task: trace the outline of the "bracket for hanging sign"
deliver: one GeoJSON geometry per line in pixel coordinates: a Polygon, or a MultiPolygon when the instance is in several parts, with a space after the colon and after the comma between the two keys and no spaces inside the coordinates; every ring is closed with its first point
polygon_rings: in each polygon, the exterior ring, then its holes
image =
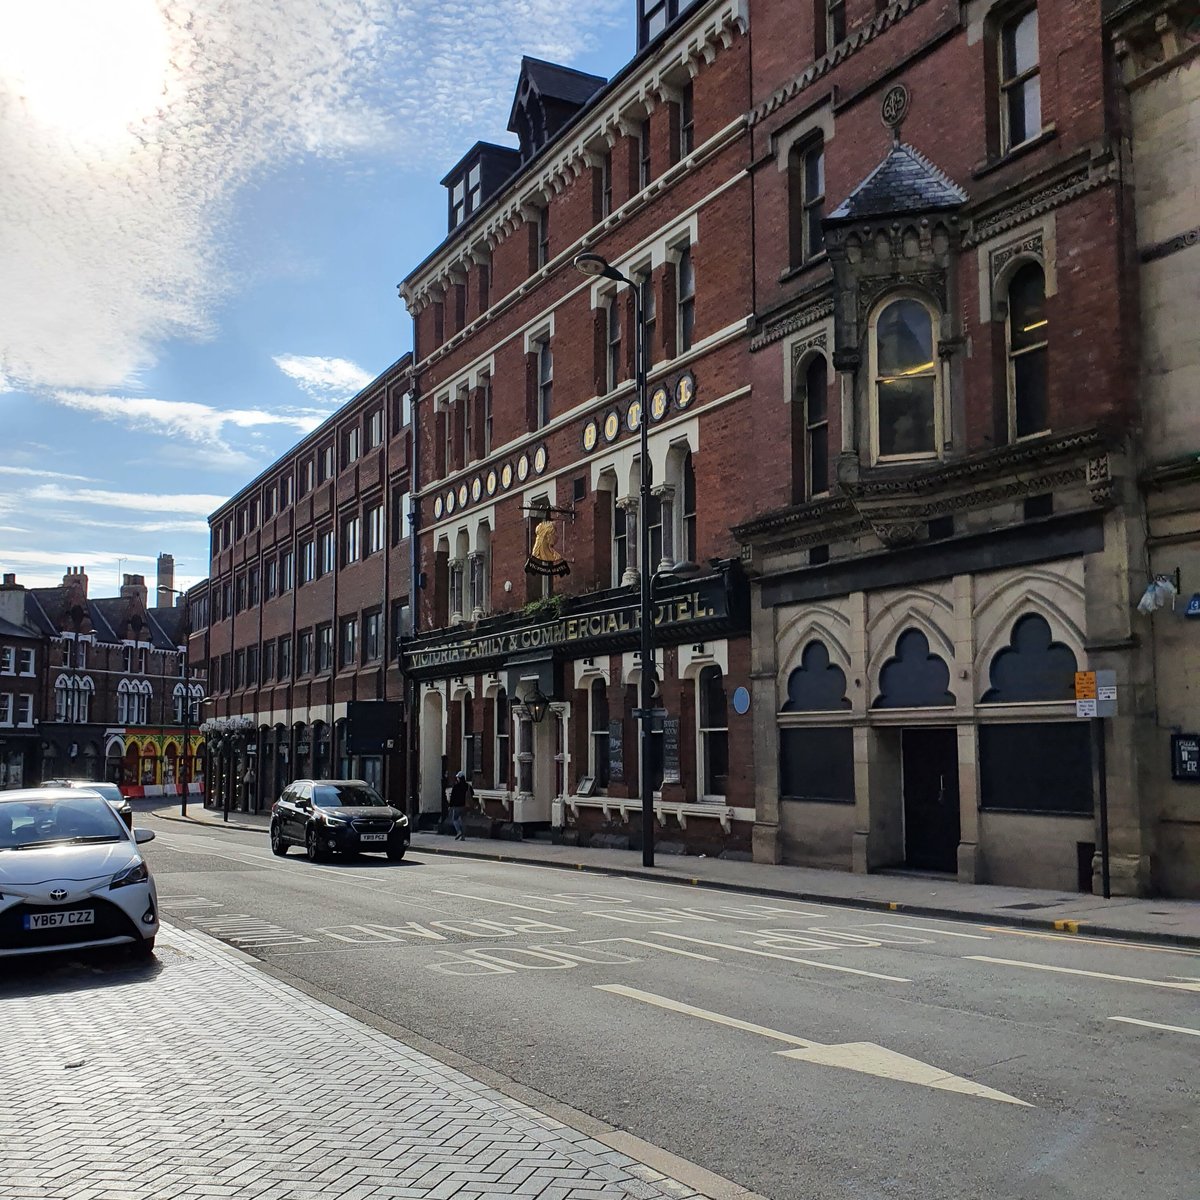
{"type": "Polygon", "coordinates": [[[544,514],[556,516],[568,517],[573,520],[576,518],[576,512],[574,508],[569,509],[565,509],[540,505],[527,505],[522,507],[521,511],[527,515],[539,515],[544,514]]]}

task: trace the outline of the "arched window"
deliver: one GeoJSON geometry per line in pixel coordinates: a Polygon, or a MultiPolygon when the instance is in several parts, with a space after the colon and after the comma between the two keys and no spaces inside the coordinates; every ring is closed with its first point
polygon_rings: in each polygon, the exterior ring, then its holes
{"type": "Polygon", "coordinates": [[[1020,267],[1011,279],[1008,289],[1008,382],[1010,437],[1017,439],[1042,433],[1049,428],[1048,397],[1048,325],[1045,300],[1045,277],[1041,266],[1031,262],[1020,267]]]}
{"type": "Polygon", "coordinates": [[[911,297],[900,297],[884,305],[877,313],[871,329],[872,425],[875,460],[901,460],[937,456],[940,427],[936,332],[933,311],[921,301],[911,297]]]}
{"type": "Polygon", "coordinates": [[[177,684],[173,690],[174,712],[174,720],[176,724],[182,724],[184,720],[187,703],[185,684],[177,684]]]}
{"type": "Polygon", "coordinates": [[[792,440],[793,484],[793,503],[800,503],[808,499],[826,494],[829,488],[828,373],[826,359],[815,354],[802,369],[798,362],[793,378],[792,440]]]}
{"type": "Polygon", "coordinates": [[[728,770],[728,716],[727,699],[722,672],[719,667],[709,666],[701,671],[698,681],[698,703],[701,776],[699,782],[701,795],[707,797],[722,797],[726,795],[728,770]]]}
{"type": "Polygon", "coordinates": [[[76,720],[80,723],[88,723],[90,719],[90,703],[95,690],[93,680],[89,677],[85,677],[77,681],[78,689],[76,695],[76,720]]]}
{"type": "Polygon", "coordinates": [[[65,722],[71,719],[70,715],[72,694],[70,682],[66,676],[60,676],[55,682],[55,720],[59,722],[65,722]]]}
{"type": "Polygon", "coordinates": [[[117,708],[117,722],[122,726],[132,723],[130,686],[129,681],[122,679],[118,685],[117,708]]]}

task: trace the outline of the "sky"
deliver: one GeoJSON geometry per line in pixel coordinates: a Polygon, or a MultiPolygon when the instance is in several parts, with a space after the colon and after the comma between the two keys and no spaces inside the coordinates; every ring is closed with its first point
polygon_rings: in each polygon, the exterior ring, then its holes
{"type": "Polygon", "coordinates": [[[176,587],[188,587],[208,573],[207,515],[411,347],[411,323],[395,286],[446,234],[446,199],[438,180],[477,139],[516,144],[505,128],[523,52],[611,77],[634,52],[635,0],[184,0],[2,0],[0,11],[0,569],[30,587],[58,583],[69,566],[86,567],[92,596],[115,595],[122,573],[152,577],[160,551],[176,556],[176,587]]]}

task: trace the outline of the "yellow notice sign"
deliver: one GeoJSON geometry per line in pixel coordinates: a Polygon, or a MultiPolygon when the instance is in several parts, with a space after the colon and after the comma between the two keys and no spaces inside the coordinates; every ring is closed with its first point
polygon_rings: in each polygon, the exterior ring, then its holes
{"type": "Polygon", "coordinates": [[[1075,694],[1075,700],[1093,700],[1097,698],[1097,681],[1095,672],[1076,672],[1074,676],[1075,694]]]}

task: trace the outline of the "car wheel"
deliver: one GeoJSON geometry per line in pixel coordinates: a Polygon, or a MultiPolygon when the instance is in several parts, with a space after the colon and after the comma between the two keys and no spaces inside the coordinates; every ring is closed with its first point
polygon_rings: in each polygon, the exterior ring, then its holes
{"type": "Polygon", "coordinates": [[[387,851],[387,857],[389,861],[398,862],[404,859],[407,847],[401,847],[397,849],[389,848],[387,851]]]}
{"type": "Polygon", "coordinates": [[[147,939],[142,939],[132,945],[131,950],[132,957],[139,960],[150,959],[153,955],[156,938],[152,937],[147,939]]]}
{"type": "Polygon", "coordinates": [[[306,841],[305,846],[307,859],[311,862],[320,862],[324,860],[325,854],[319,844],[315,831],[311,827],[306,834],[306,841]]]}
{"type": "Polygon", "coordinates": [[[281,857],[288,855],[289,844],[283,837],[280,829],[277,824],[272,824],[270,831],[270,842],[272,853],[281,857]]]}

